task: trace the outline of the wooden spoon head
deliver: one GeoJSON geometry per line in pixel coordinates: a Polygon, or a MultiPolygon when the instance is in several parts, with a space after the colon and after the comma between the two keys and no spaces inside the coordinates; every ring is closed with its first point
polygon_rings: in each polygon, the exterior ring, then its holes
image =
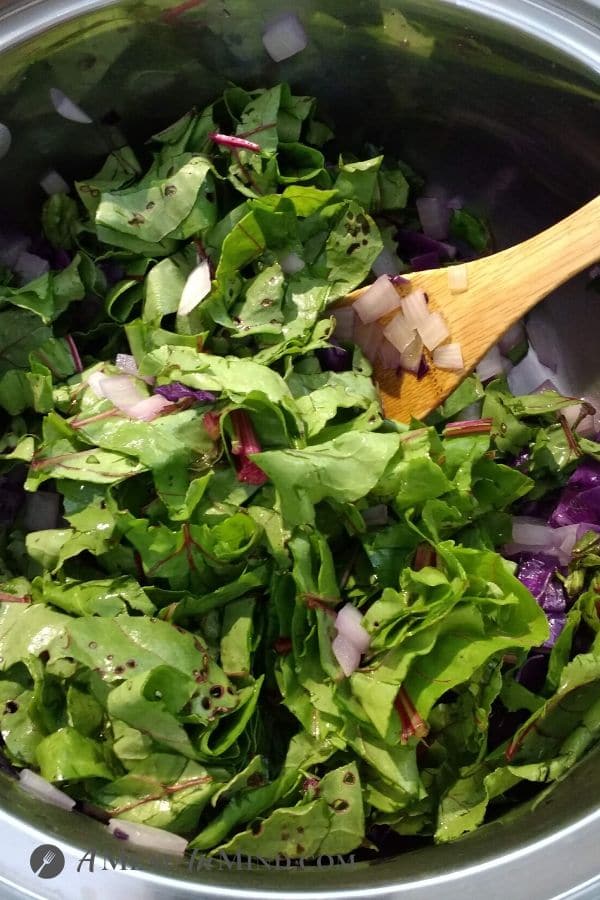
{"type": "MultiPolygon", "coordinates": [[[[448,372],[431,366],[428,372],[421,380],[409,373],[398,374],[375,365],[375,376],[380,386],[384,411],[389,418],[407,422],[413,417],[421,419],[438,407],[474,368],[485,354],[513,324],[521,319],[533,306],[574,275],[600,258],[599,230],[600,218],[600,195],[557,224],[522,243],[499,253],[463,264],[466,275],[466,289],[460,292],[452,291],[449,280],[450,269],[437,269],[411,274],[409,284],[397,287],[401,295],[418,288],[428,295],[430,309],[438,311],[446,321],[452,341],[460,344],[465,367],[459,372],[448,372]]],[[[351,303],[360,295],[361,290],[346,298],[345,303],[351,303]]]]}
{"type": "MultiPolygon", "coordinates": [[[[450,340],[460,344],[465,365],[461,372],[448,372],[433,366],[431,360],[432,354],[427,350],[423,351],[430,370],[420,379],[411,372],[397,372],[392,369],[385,369],[378,360],[373,367],[375,379],[379,387],[383,409],[387,418],[409,423],[411,418],[422,419],[439,406],[459,385],[474,368],[489,347],[481,340],[485,332],[485,323],[478,322],[474,301],[474,292],[470,283],[474,263],[464,265],[467,272],[467,289],[460,293],[451,293],[448,278],[448,269],[435,269],[411,274],[409,283],[395,286],[401,297],[417,289],[425,291],[429,300],[429,309],[439,311],[450,329],[450,340]]],[[[366,289],[362,288],[344,299],[343,304],[347,305],[354,302],[366,289]]],[[[394,313],[382,318],[381,325],[394,317],[394,313]]],[[[512,321],[500,328],[499,335],[509,327],[512,321]]],[[[498,324],[494,333],[498,333],[498,324]]]]}

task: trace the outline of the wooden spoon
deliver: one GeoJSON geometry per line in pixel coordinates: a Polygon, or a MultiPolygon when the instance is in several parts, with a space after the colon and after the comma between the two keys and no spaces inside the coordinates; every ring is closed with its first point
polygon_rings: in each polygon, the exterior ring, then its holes
{"type": "MultiPolygon", "coordinates": [[[[375,364],[374,373],[379,386],[386,417],[406,422],[413,418],[421,419],[441,404],[475,367],[486,353],[514,323],[518,321],[541,300],[566,281],[600,259],[600,195],[586,205],[551,228],[512,248],[462,265],[466,273],[467,288],[459,293],[452,293],[447,268],[417,272],[407,276],[409,283],[396,287],[402,296],[417,288],[427,292],[430,310],[439,310],[449,327],[451,341],[460,343],[465,368],[459,372],[449,372],[430,366],[429,372],[419,380],[411,373],[398,373],[375,364]]],[[[351,304],[364,292],[363,288],[354,292],[342,301],[343,305],[351,304]]],[[[393,318],[394,312],[382,318],[379,322],[384,323],[393,318]]]]}

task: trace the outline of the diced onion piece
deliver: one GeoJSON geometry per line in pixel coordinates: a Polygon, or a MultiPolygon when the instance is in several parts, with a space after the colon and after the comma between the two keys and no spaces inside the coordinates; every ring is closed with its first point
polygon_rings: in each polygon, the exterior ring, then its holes
{"type": "Polygon", "coordinates": [[[361,653],[357,646],[339,633],[332,641],[332,650],[337,660],[345,675],[349,676],[357,669],[360,664],[361,653]]]}
{"type": "Polygon", "coordinates": [[[276,62],[280,62],[293,56],[305,49],[308,43],[307,35],[297,16],[293,14],[285,14],[269,24],[262,36],[263,44],[270,57],[276,62]]]}
{"type": "Polygon", "coordinates": [[[65,793],[54,786],[41,776],[29,769],[26,768],[19,771],[19,779],[21,787],[29,794],[53,805],[68,810],[72,810],[75,805],[75,801],[65,793]]]}
{"type": "Polygon", "coordinates": [[[69,191],[69,186],[62,176],[55,170],[50,170],[41,178],[39,183],[43,190],[50,196],[55,194],[68,193],[69,191]]]}
{"type": "Polygon", "coordinates": [[[481,360],[476,368],[476,372],[482,382],[486,382],[504,373],[504,365],[498,346],[493,346],[485,355],[481,360]]]}
{"type": "Polygon", "coordinates": [[[509,328],[507,332],[501,338],[498,345],[502,354],[506,355],[512,350],[527,339],[526,334],[525,327],[522,321],[519,321],[509,328]]]}
{"type": "Polygon", "coordinates": [[[402,298],[402,308],[407,324],[410,328],[415,330],[428,319],[430,314],[425,293],[421,290],[415,290],[402,298]]]}
{"type": "Polygon", "coordinates": [[[145,398],[127,409],[127,414],[129,417],[143,421],[152,421],[157,418],[160,414],[168,409],[173,409],[175,404],[158,394],[145,398]]]}
{"type": "Polygon", "coordinates": [[[416,374],[418,373],[423,355],[423,343],[420,337],[416,335],[413,340],[401,354],[401,366],[403,370],[416,374]]]}
{"type": "MultiPolygon", "coordinates": [[[[108,376],[104,375],[101,380],[95,378],[93,391],[99,390],[105,398],[109,400],[115,406],[124,413],[129,414],[129,411],[148,396],[142,388],[139,380],[131,376],[127,375],[108,376]]],[[[91,382],[88,378],[88,384],[91,382]]]]}
{"type": "Polygon", "coordinates": [[[103,383],[107,377],[101,370],[97,370],[92,372],[86,380],[86,384],[95,395],[100,399],[105,397],[105,395],[102,387],[103,383]]]}
{"type": "Polygon", "coordinates": [[[22,279],[25,284],[47,273],[50,269],[50,265],[48,261],[37,255],[25,251],[20,254],[13,267],[13,271],[22,279]]]}
{"type": "Polygon", "coordinates": [[[128,354],[116,354],[115,365],[125,374],[137,376],[138,374],[138,367],[134,357],[128,354]]]}
{"type": "Polygon", "coordinates": [[[447,237],[449,226],[450,216],[450,212],[446,204],[435,197],[422,197],[416,200],[416,205],[419,218],[424,233],[429,237],[442,241],[447,237]]]}
{"type": "Polygon", "coordinates": [[[447,269],[448,275],[448,285],[451,293],[456,294],[464,292],[468,289],[468,270],[466,264],[460,264],[458,265],[451,266],[447,269]]]}
{"type": "Polygon", "coordinates": [[[383,340],[383,334],[380,327],[377,323],[363,324],[357,322],[355,325],[353,340],[361,349],[366,357],[373,363],[376,358],[381,344],[383,340]]]}
{"type": "Polygon", "coordinates": [[[594,413],[587,411],[583,418],[580,418],[584,408],[583,403],[574,403],[570,406],[565,406],[561,411],[568,425],[583,437],[592,437],[597,432],[594,413]],[[578,426],[574,424],[580,419],[578,426]]]}
{"type": "Polygon", "coordinates": [[[334,334],[336,339],[341,342],[349,342],[353,340],[354,336],[355,321],[356,317],[352,306],[338,307],[332,312],[335,319],[335,323],[334,334]]]}
{"type": "Polygon", "coordinates": [[[548,526],[543,520],[526,517],[514,517],[512,531],[512,543],[505,547],[505,552],[510,555],[515,555],[522,552],[542,552],[547,555],[557,557],[558,562],[562,565],[567,565],[570,561],[574,545],[590,527],[585,523],[570,524],[555,528],[548,526]]]}
{"type": "Polygon", "coordinates": [[[364,324],[368,324],[399,308],[402,301],[387,275],[382,275],[355,301],[353,305],[356,312],[364,324]]]}
{"type": "Polygon", "coordinates": [[[398,369],[401,365],[401,353],[386,339],[381,342],[378,352],[378,359],[381,365],[385,369],[398,369]]]}
{"type": "Polygon", "coordinates": [[[509,388],[515,396],[525,395],[533,392],[544,382],[548,380],[557,382],[554,386],[559,392],[563,389],[558,382],[555,373],[541,363],[533,347],[530,348],[527,354],[509,373],[507,377],[509,388]]]}
{"type": "Polygon", "coordinates": [[[177,312],[178,316],[184,316],[191,313],[211,291],[211,279],[209,261],[205,258],[190,274],[183,289],[177,312]]]}
{"type": "Polygon", "coordinates": [[[150,849],[160,853],[169,853],[183,856],[188,844],[186,839],[160,828],[117,818],[110,818],[107,826],[110,832],[121,839],[126,839],[133,845],[150,849]]]}
{"type": "Polygon", "coordinates": [[[540,311],[535,311],[527,318],[526,329],[529,340],[541,364],[545,366],[553,372],[557,372],[559,357],[559,342],[558,337],[552,325],[545,314],[540,311]]]}
{"type": "Polygon", "coordinates": [[[60,90],[56,88],[50,88],[50,98],[56,112],[64,118],[71,121],[83,124],[91,124],[93,120],[89,115],[82,110],[79,106],[60,90]]]}
{"type": "Polygon", "coordinates": [[[459,343],[451,343],[434,349],[432,360],[435,367],[452,371],[461,371],[464,367],[464,362],[461,347],[459,343]]]}
{"type": "Polygon", "coordinates": [[[398,313],[387,325],[383,331],[385,338],[401,353],[404,351],[415,337],[415,331],[407,324],[406,320],[402,314],[398,313]]]}
{"type": "Polygon", "coordinates": [[[299,255],[293,252],[289,252],[280,258],[280,265],[284,274],[289,275],[295,274],[305,268],[305,262],[299,255]]]}
{"type": "Polygon", "coordinates": [[[5,124],[0,122],[0,160],[8,153],[12,142],[12,136],[9,128],[5,124]]]}
{"type": "Polygon", "coordinates": [[[388,249],[384,247],[384,248],[374,262],[372,266],[373,273],[378,277],[385,275],[392,276],[398,274],[401,264],[399,259],[388,249]]]}
{"type": "Polygon", "coordinates": [[[347,602],[338,613],[335,622],[335,626],[338,634],[346,638],[350,643],[354,644],[361,653],[368,649],[370,642],[370,635],[362,625],[363,615],[353,604],[347,602]]]}
{"type": "Polygon", "coordinates": [[[26,532],[33,532],[53,529],[57,527],[60,509],[60,497],[57,493],[38,490],[34,493],[28,493],[25,500],[23,516],[23,527],[26,532]]]}
{"type": "Polygon", "coordinates": [[[513,521],[512,536],[514,543],[523,544],[534,547],[554,546],[554,530],[541,521],[537,522],[526,517],[515,517],[513,521]]]}
{"type": "Polygon", "coordinates": [[[581,415],[584,410],[583,403],[576,403],[564,408],[560,411],[564,417],[567,423],[571,428],[575,428],[576,432],[581,435],[591,437],[596,433],[594,418],[593,414],[589,412],[580,419],[581,415]],[[575,427],[575,424],[580,418],[579,422],[575,427]]]}
{"type": "Polygon", "coordinates": [[[419,334],[425,346],[432,351],[449,337],[449,328],[439,312],[434,312],[429,315],[428,319],[417,328],[419,334]]]}

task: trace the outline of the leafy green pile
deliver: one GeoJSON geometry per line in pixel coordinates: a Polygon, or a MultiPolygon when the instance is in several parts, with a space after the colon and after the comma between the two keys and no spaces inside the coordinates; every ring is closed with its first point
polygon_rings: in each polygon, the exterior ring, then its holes
{"type": "Polygon", "coordinates": [[[597,453],[598,444],[575,437],[555,416],[569,401],[550,392],[515,400],[500,379],[486,389],[483,414],[493,421],[483,433],[443,429],[445,422],[485,394],[474,376],[426,423],[401,424],[383,420],[369,364],[357,347],[349,347],[349,368],[335,373],[322,365],[335,322],[326,307],[363,282],[395,226],[415,227],[414,177],[406,166],[381,154],[327,164],[320,146],[333,136],[315,117],[314,101],[282,87],[250,93],[233,87],[212,107],[191,112],[152,140],[152,159],[145,167],[129,147],[113,151],[97,176],[77,185],[79,201],[57,194],[44,206],[43,225],[47,240],[73,257],[69,265],[20,288],[4,287],[0,299],[0,404],[5,412],[0,491],[6,500],[0,552],[0,726],[6,758],[16,767],[30,767],[94,810],[184,834],[192,848],[289,858],[378,849],[379,826],[447,841],[483,822],[489,802],[501,810],[519,781],[553,781],[574,763],[597,735],[600,697],[600,652],[594,642],[571,660],[579,626],[600,630],[593,594],[599,556],[586,543],[569,576],[576,604],[550,657],[546,683],[534,692],[516,678],[523,661],[549,637],[546,615],[497,550],[510,538],[513,505],[563,484],[582,452],[597,453]],[[119,374],[110,360],[129,348],[139,368],[141,392],[176,384],[184,397],[152,422],[121,414],[87,382],[92,373],[119,374]],[[332,651],[336,610],[349,601],[361,610],[372,641],[359,669],[345,677],[332,651]],[[210,295],[186,317],[176,315],[185,281],[205,254],[214,274],[210,295]],[[60,527],[36,531],[37,502],[60,496],[60,527]],[[234,134],[260,144],[260,152],[223,145],[212,134],[234,134]],[[497,737],[493,722],[514,711],[521,716],[508,735],[497,737]],[[532,454],[529,475],[512,465],[512,456],[525,448],[532,454]],[[290,253],[305,261],[300,271],[286,275],[280,262],[290,253]],[[24,484],[27,499],[9,515],[8,498],[24,484]],[[371,525],[373,508],[385,508],[384,524],[371,525]]]}

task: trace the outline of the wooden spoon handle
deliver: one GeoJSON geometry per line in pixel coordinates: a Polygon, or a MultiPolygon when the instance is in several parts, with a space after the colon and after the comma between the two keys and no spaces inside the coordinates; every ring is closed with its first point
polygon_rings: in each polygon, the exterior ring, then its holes
{"type": "Polygon", "coordinates": [[[481,259],[469,265],[469,287],[484,287],[486,281],[498,297],[502,296],[507,328],[533,307],[536,303],[577,274],[600,259],[600,195],[557,224],[516,246],[500,252],[493,257],[494,265],[490,265],[490,258],[481,259]]]}

